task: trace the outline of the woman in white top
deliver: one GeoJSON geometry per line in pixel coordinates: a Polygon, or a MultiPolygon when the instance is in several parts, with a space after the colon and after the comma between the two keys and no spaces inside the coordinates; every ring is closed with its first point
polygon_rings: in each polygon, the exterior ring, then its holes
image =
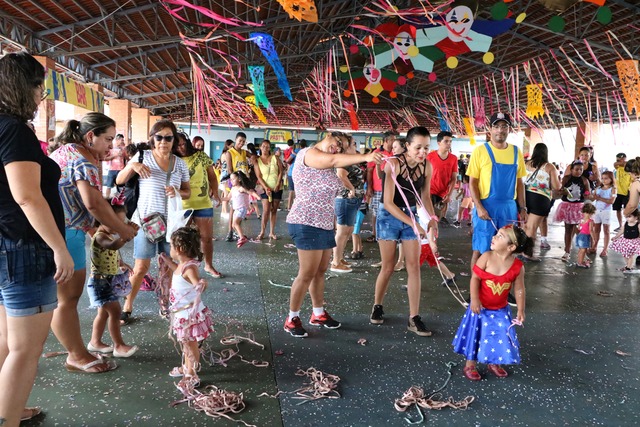
{"type": "MultiPolygon", "coordinates": [[[[144,151],[141,164],[138,156],[134,156],[127,165],[118,175],[116,182],[120,186],[137,174],[139,175],[140,194],[136,212],[133,216],[133,221],[139,224],[142,219],[155,212],[161,212],[167,219],[167,198],[179,196],[184,200],[189,198],[191,193],[189,182],[190,178],[187,166],[183,160],[172,154],[173,143],[177,143],[178,132],[174,124],[169,120],[160,120],[153,125],[150,131],[150,139],[149,144],[152,149],[144,151]],[[170,178],[169,185],[166,184],[168,169],[172,163],[173,168],[170,172],[170,178]]],[[[134,255],[135,261],[133,274],[131,276],[132,291],[126,298],[122,313],[121,321],[124,325],[129,322],[133,308],[133,303],[136,297],[143,279],[150,266],[150,259],[161,253],[169,254],[170,247],[167,242],[150,243],[146,238],[141,228],[134,239],[134,255]]]]}
{"type": "MultiPolygon", "coordinates": [[[[526,234],[535,241],[537,230],[544,218],[548,216],[551,208],[553,192],[560,190],[561,186],[555,166],[548,162],[548,147],[543,143],[539,143],[535,145],[530,161],[526,163],[526,168],[528,173],[525,180],[526,196],[526,206],[528,214],[527,222],[525,228],[526,234]]],[[[522,256],[531,260],[540,260],[533,257],[531,252],[522,256]]],[[[546,243],[546,237],[544,237],[542,243],[546,243]]]]}

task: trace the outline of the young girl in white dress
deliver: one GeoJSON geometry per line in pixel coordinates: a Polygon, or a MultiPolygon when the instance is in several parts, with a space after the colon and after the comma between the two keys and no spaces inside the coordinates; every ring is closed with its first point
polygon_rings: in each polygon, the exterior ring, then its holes
{"type": "Polygon", "coordinates": [[[176,230],[171,237],[171,259],[162,254],[166,263],[173,272],[170,296],[172,328],[177,340],[182,345],[182,366],[173,368],[169,375],[173,377],[183,377],[193,383],[195,388],[200,384],[197,374],[200,364],[200,356],[199,343],[208,337],[213,330],[211,311],[201,302],[201,295],[207,287],[207,282],[199,277],[199,263],[203,258],[203,254],[200,249],[200,234],[196,228],[183,227],[176,230]]]}

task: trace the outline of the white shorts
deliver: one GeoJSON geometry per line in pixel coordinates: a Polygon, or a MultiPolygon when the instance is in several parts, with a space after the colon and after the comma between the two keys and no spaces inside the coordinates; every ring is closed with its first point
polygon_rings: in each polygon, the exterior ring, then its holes
{"type": "Polygon", "coordinates": [[[597,210],[594,216],[593,215],[593,220],[595,224],[602,224],[609,225],[610,223],[610,219],[612,211],[611,209],[607,210],[597,210]]]}

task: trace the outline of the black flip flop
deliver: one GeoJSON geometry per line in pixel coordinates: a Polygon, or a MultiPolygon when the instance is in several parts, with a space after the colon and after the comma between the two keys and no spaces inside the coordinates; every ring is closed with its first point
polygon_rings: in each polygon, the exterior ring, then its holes
{"type": "Polygon", "coordinates": [[[130,323],[131,319],[132,312],[127,312],[123,311],[120,317],[121,325],[126,325],[130,323]]]}

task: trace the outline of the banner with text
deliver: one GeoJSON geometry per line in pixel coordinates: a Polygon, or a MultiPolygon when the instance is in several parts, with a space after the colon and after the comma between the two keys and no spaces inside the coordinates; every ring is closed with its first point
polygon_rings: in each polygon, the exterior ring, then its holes
{"type": "Polygon", "coordinates": [[[376,148],[381,146],[384,140],[384,136],[380,135],[366,135],[364,144],[366,148],[376,148]]]}
{"type": "Polygon", "coordinates": [[[286,144],[289,139],[295,140],[293,141],[296,142],[298,137],[298,132],[294,130],[288,130],[266,129],[264,138],[269,140],[273,144],[286,144]]]}
{"type": "Polygon", "coordinates": [[[47,98],[68,103],[91,111],[104,113],[104,94],[93,89],[88,85],[81,83],[53,70],[48,70],[47,77],[45,84],[45,88],[51,90],[47,98]]]}

